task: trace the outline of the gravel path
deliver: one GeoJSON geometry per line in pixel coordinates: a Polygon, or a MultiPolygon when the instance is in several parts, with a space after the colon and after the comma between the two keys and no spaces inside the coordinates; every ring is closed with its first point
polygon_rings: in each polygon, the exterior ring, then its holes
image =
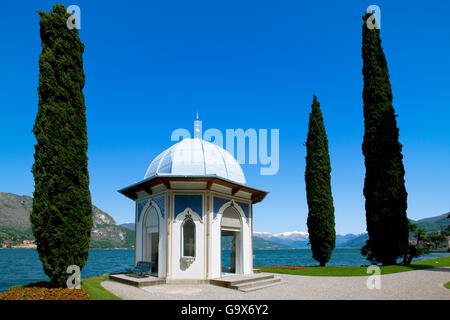
{"type": "Polygon", "coordinates": [[[381,288],[369,290],[367,286],[368,277],[315,277],[277,274],[274,276],[282,278],[283,284],[247,293],[211,285],[159,285],[142,288],[138,288],[111,281],[102,282],[102,286],[123,299],[142,300],[223,300],[270,300],[275,299],[288,300],[329,299],[345,300],[364,299],[374,300],[379,299],[395,300],[402,299],[418,299],[422,300],[429,299],[450,300],[450,290],[442,286],[450,280],[450,267],[432,269],[411,271],[385,275],[381,275],[381,288]]]}

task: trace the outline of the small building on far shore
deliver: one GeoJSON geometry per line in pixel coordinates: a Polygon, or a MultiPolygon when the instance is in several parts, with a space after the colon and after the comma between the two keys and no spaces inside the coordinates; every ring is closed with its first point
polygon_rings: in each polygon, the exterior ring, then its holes
{"type": "Polygon", "coordinates": [[[35,245],[35,240],[23,240],[21,244],[17,245],[10,246],[12,247],[10,248],[14,248],[31,249],[36,249],[37,247],[36,243],[35,245]]]}

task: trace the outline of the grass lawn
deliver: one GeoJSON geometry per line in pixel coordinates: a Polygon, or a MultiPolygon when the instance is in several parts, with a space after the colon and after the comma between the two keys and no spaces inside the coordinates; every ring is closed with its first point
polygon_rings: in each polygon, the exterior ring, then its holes
{"type": "Polygon", "coordinates": [[[108,280],[108,275],[98,276],[89,278],[81,279],[81,288],[88,292],[90,296],[90,300],[122,300],[101,286],[102,281],[108,280]]]}
{"type": "MultiPolygon", "coordinates": [[[[309,266],[302,269],[278,269],[259,267],[255,267],[263,272],[276,273],[310,276],[368,276],[367,267],[332,266],[327,266],[323,267],[317,266],[309,266]]],[[[440,258],[424,260],[412,262],[412,264],[408,266],[396,265],[380,266],[381,274],[388,274],[408,271],[450,266],[450,256],[440,258]]]]}
{"type": "Polygon", "coordinates": [[[448,289],[450,289],[450,282],[447,282],[444,286],[448,289]]]}

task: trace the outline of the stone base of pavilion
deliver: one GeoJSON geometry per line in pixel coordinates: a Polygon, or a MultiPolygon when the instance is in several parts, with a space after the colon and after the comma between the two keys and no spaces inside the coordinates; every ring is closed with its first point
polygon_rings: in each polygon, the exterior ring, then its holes
{"type": "Polygon", "coordinates": [[[110,274],[108,279],[136,287],[142,287],[165,284],[184,285],[209,284],[242,291],[244,292],[253,291],[281,284],[280,279],[271,274],[263,273],[247,275],[228,274],[216,279],[205,280],[201,279],[165,279],[152,276],[144,277],[138,277],[128,274],[110,274]]]}
{"type": "Polygon", "coordinates": [[[108,279],[115,281],[125,284],[137,287],[151,286],[154,285],[165,284],[166,280],[165,279],[152,276],[142,277],[137,277],[132,275],[122,274],[110,274],[108,279]]]}
{"type": "Polygon", "coordinates": [[[272,274],[266,273],[260,273],[256,274],[248,275],[243,275],[235,274],[225,275],[220,278],[210,280],[210,284],[241,291],[246,292],[254,291],[270,287],[277,285],[282,284],[281,279],[276,277],[272,274]]]}

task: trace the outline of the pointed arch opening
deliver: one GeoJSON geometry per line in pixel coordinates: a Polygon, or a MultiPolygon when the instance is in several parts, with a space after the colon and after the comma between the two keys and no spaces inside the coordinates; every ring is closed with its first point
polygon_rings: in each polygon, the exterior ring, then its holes
{"type": "Polygon", "coordinates": [[[186,217],[182,225],[182,257],[190,257],[195,258],[195,224],[191,217],[186,217]]]}
{"type": "Polygon", "coordinates": [[[242,247],[242,221],[241,216],[234,206],[228,206],[223,212],[221,220],[221,253],[222,273],[225,274],[232,273],[230,274],[242,273],[241,263],[242,247]]]}
{"type": "Polygon", "coordinates": [[[144,226],[144,230],[143,235],[144,235],[143,248],[143,255],[144,261],[152,261],[152,274],[158,274],[159,243],[159,216],[157,210],[152,206],[146,215],[143,226],[144,226]]]}

